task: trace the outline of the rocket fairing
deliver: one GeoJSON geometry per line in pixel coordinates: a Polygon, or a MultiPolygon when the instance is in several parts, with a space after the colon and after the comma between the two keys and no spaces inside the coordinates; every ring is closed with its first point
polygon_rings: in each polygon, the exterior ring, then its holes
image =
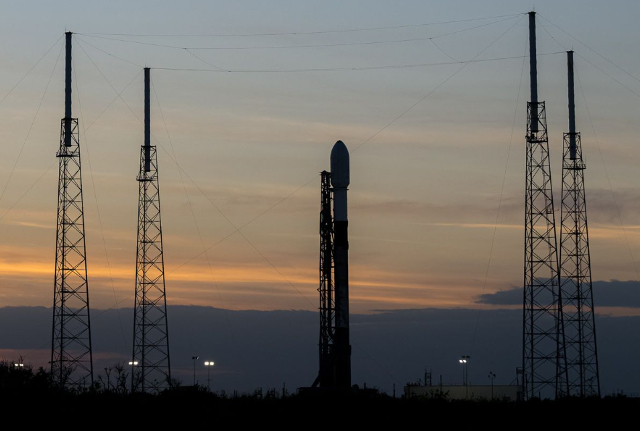
{"type": "Polygon", "coordinates": [[[348,236],[347,193],[350,182],[349,153],[345,144],[341,141],[337,141],[331,152],[331,183],[333,188],[334,236],[334,271],[335,305],[335,335],[334,346],[336,357],[336,387],[351,387],[351,365],[350,361],[351,349],[349,338],[349,298],[348,251],[349,247],[348,236]]]}

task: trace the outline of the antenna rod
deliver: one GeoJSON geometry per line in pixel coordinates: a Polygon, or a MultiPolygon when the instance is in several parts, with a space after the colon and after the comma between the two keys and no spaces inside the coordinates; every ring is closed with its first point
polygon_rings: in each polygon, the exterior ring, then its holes
{"type": "Polygon", "coordinates": [[[145,172],[150,172],[151,169],[150,164],[150,68],[146,67],[144,69],[144,79],[145,83],[144,92],[144,108],[145,116],[144,125],[145,129],[144,136],[145,158],[145,172]]]}
{"type": "Polygon", "coordinates": [[[66,130],[64,143],[66,147],[70,147],[72,134],[71,128],[72,108],[71,110],[72,99],[71,95],[72,91],[72,32],[65,32],[66,40],[66,57],[65,80],[65,130],[66,130]]]}
{"type": "Polygon", "coordinates": [[[574,83],[573,51],[567,51],[568,79],[568,99],[569,121],[570,155],[570,160],[576,160],[576,135],[575,112],[574,83]]]}
{"type": "Polygon", "coordinates": [[[535,21],[535,12],[529,12],[529,31],[530,53],[530,71],[531,103],[532,107],[531,112],[531,133],[538,133],[538,111],[537,107],[538,101],[537,68],[536,32],[535,21]]]}

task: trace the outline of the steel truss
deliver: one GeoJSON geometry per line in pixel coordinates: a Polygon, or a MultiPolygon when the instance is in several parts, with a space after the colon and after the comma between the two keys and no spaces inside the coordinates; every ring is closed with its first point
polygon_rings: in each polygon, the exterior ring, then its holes
{"type": "Polygon", "coordinates": [[[547,398],[560,396],[565,392],[566,376],[562,319],[562,307],[558,280],[558,265],[557,246],[547,131],[545,102],[529,102],[527,106],[528,110],[526,145],[525,235],[523,327],[523,385],[524,397],[528,399],[536,397],[547,398]]]}
{"type": "Polygon", "coordinates": [[[53,322],[52,335],[51,374],[53,382],[58,387],[70,389],[79,389],[93,384],[93,370],[88,283],[87,276],[85,230],[78,120],[74,118],[63,118],[61,124],[60,148],[56,155],[59,160],[59,172],[56,241],[56,256],[54,284],[53,322]]]}
{"type": "Polygon", "coordinates": [[[584,397],[589,396],[600,396],[600,388],[593,301],[587,215],[584,181],[584,171],[586,167],[583,161],[580,133],[564,133],[563,171],[560,244],[560,283],[563,302],[563,317],[567,359],[568,395],[584,397]],[[571,150],[572,138],[575,143],[575,154],[571,150]]]}
{"type": "Polygon", "coordinates": [[[139,186],[138,222],[134,322],[134,342],[132,362],[132,391],[139,391],[156,393],[170,387],[171,381],[168,330],[166,303],[162,233],[157,157],[156,146],[143,146],[141,147],[140,172],[137,178],[139,186]],[[148,171],[144,168],[147,156],[149,160],[148,171]]]}
{"type": "Polygon", "coordinates": [[[334,234],[332,210],[332,198],[331,173],[324,170],[321,174],[321,199],[320,222],[320,251],[319,272],[320,282],[318,290],[320,298],[319,310],[320,314],[319,359],[319,374],[313,386],[328,387],[335,387],[335,363],[333,347],[335,332],[335,298],[332,272],[333,268],[333,238],[334,234]]]}

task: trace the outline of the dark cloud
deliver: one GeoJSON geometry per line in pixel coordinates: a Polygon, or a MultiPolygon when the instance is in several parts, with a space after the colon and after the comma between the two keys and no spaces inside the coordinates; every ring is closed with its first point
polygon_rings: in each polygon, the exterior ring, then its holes
{"type": "Polygon", "coordinates": [[[504,290],[493,293],[478,295],[475,302],[480,304],[501,305],[513,305],[522,304],[523,300],[523,294],[522,287],[512,288],[513,289],[504,290]]]}
{"type": "MultiPolygon", "coordinates": [[[[640,281],[626,281],[612,280],[610,281],[597,281],[593,282],[593,293],[595,305],[597,311],[597,307],[617,307],[640,308],[640,281]]],[[[512,289],[500,291],[494,293],[481,295],[476,298],[475,303],[495,305],[521,305],[523,301],[523,295],[521,286],[512,289]]]]}

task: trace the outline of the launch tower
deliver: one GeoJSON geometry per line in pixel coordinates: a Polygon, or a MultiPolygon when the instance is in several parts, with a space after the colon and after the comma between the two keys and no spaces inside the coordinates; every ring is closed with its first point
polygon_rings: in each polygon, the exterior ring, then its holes
{"type": "Polygon", "coordinates": [[[320,248],[320,284],[319,289],[320,303],[319,373],[312,387],[331,388],[351,388],[351,348],[349,338],[349,316],[348,235],[347,192],[350,181],[348,149],[342,141],[337,141],[331,152],[331,173],[324,170],[321,174],[320,248]]]}

